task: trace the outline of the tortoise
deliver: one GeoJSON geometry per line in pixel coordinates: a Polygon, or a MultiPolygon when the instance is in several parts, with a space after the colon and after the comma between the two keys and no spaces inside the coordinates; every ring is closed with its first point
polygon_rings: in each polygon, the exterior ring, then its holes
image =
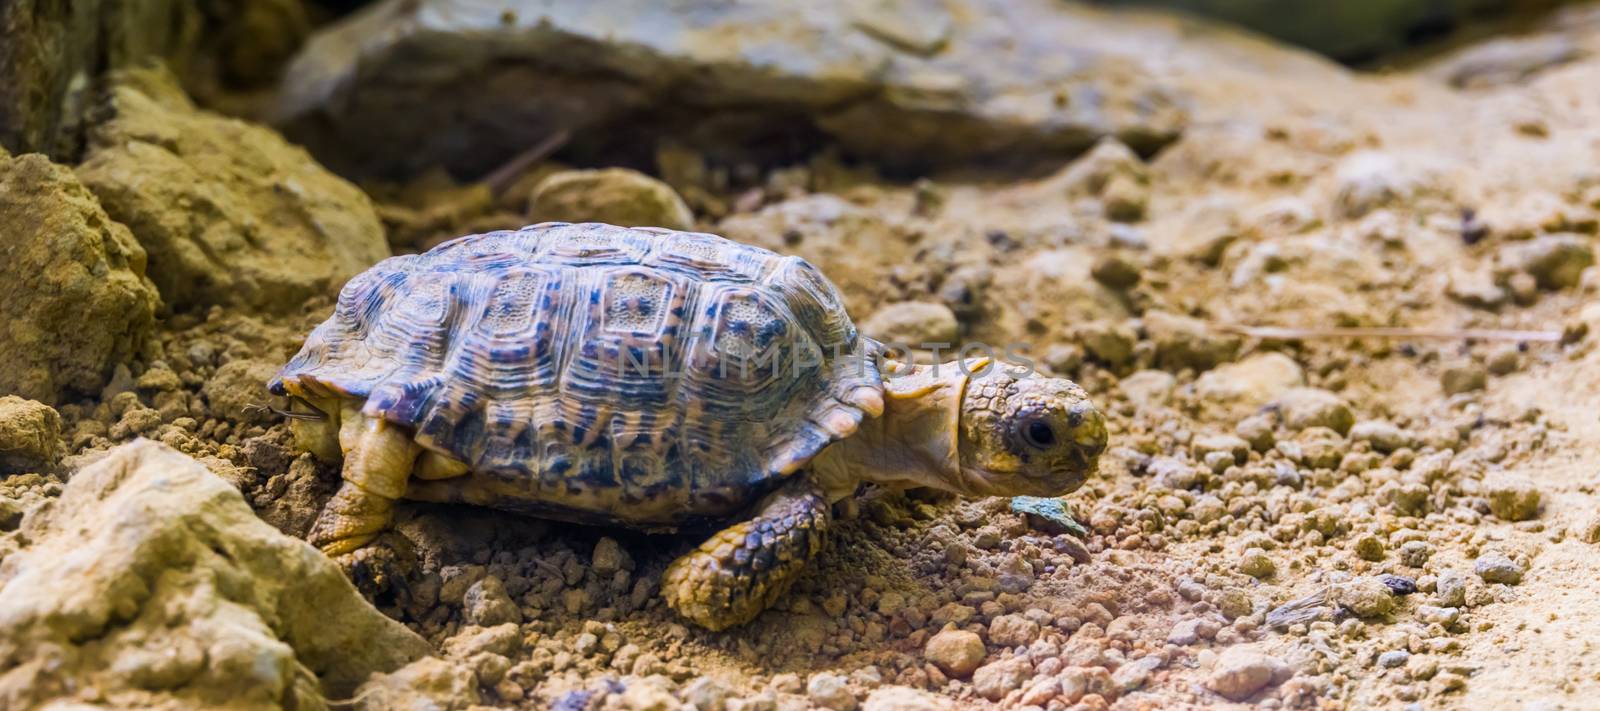
{"type": "Polygon", "coordinates": [[[979,358],[940,365],[916,365],[887,358],[887,347],[857,333],[835,287],[809,262],[708,234],[598,224],[546,223],[454,239],[425,253],[387,258],[342,287],[333,315],[310,332],[303,346],[268,385],[273,393],[291,398],[290,423],[299,447],[328,461],[342,460],[342,484],[314,523],[307,539],[330,556],[350,556],[387,528],[397,499],[466,503],[578,523],[620,525],[654,532],[733,522],[666,568],[661,588],[668,605],[693,622],[715,631],[748,622],[776,600],[824,545],[833,505],[868,482],[888,487],[931,487],[967,495],[1062,495],[1082,485],[1108,441],[1104,419],[1077,384],[979,358]]]}

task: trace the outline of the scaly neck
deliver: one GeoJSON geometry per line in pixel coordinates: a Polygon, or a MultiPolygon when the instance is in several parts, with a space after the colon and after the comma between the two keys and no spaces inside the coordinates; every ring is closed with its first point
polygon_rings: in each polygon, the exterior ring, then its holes
{"type": "Polygon", "coordinates": [[[962,401],[969,377],[956,362],[930,366],[906,366],[893,363],[884,376],[885,390],[884,411],[880,417],[863,420],[857,434],[828,446],[813,462],[812,471],[831,503],[853,494],[861,482],[870,482],[897,488],[926,487],[963,492],[958,445],[962,401]]]}

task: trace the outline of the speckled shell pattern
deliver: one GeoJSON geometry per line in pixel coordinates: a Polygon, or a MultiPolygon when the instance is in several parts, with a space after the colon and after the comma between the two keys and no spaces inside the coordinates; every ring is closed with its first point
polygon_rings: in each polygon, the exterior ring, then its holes
{"type": "Polygon", "coordinates": [[[867,339],[859,337],[835,287],[808,262],[707,234],[593,224],[546,223],[516,230],[461,237],[423,254],[387,258],[343,287],[333,316],[317,327],[268,387],[277,394],[324,400],[334,397],[364,399],[363,412],[413,429],[420,445],[467,462],[472,472],[459,480],[412,481],[407,498],[464,502],[572,520],[669,528],[699,519],[725,517],[755,500],[801,468],[829,443],[853,433],[884,387],[867,339]]]}

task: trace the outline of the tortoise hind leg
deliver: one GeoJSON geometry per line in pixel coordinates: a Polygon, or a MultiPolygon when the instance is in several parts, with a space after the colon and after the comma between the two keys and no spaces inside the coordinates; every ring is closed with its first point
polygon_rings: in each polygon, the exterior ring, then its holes
{"type": "MultiPolygon", "coordinates": [[[[355,414],[355,420],[346,419],[340,432],[341,446],[345,451],[342,473],[343,482],[339,490],[323,509],[308,536],[308,541],[330,556],[337,556],[362,548],[391,523],[395,501],[403,495],[420,449],[407,431],[380,418],[370,418],[355,414]]],[[[346,418],[355,413],[346,410],[346,418]]]]}
{"type": "Polygon", "coordinates": [[[675,560],[663,575],[662,592],[670,606],[689,620],[714,631],[748,623],[785,593],[808,562],[823,549],[830,520],[830,509],[820,489],[806,475],[798,475],[761,501],[752,518],[723,530],[691,552],[675,560]]]}

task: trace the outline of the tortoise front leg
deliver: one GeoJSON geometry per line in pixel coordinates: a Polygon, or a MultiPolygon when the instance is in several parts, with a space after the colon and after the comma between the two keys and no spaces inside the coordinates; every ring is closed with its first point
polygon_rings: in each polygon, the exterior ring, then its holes
{"type": "Polygon", "coordinates": [[[754,517],[723,530],[691,552],[675,560],[664,573],[662,588],[667,604],[683,616],[713,632],[749,622],[787,591],[807,563],[821,551],[826,541],[825,535],[831,520],[829,507],[821,491],[807,475],[796,476],[756,505],[754,517]]]}
{"type": "Polygon", "coordinates": [[[346,410],[340,434],[341,446],[345,451],[341,488],[325,506],[308,535],[308,541],[330,556],[337,556],[362,548],[388,526],[392,518],[395,501],[403,495],[420,449],[406,430],[380,418],[371,418],[346,410]]]}

